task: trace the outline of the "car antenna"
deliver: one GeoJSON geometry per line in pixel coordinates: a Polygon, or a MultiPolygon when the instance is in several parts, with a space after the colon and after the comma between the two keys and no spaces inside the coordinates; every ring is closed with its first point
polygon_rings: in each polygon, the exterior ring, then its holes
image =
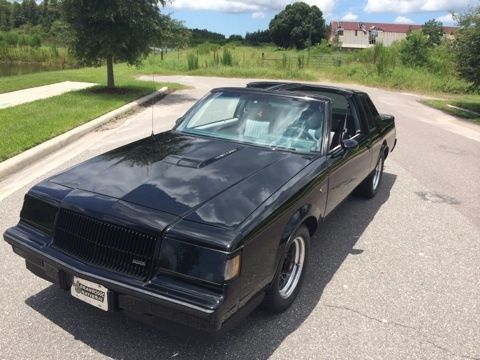
{"type": "MultiPolygon", "coordinates": [[[[154,109],[155,103],[154,98],[155,100],[155,94],[154,97],[152,99],[152,106],[151,123],[151,136],[154,137],[154,109]]],[[[154,71],[152,75],[153,85],[155,90],[156,92],[156,89],[155,76],[154,71]]]]}

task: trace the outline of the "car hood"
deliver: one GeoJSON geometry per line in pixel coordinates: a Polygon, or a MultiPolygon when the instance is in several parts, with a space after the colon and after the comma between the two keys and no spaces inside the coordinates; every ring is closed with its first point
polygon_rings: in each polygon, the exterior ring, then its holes
{"type": "Polygon", "coordinates": [[[76,189],[107,196],[195,221],[221,226],[234,227],[240,223],[276,190],[310,162],[309,156],[208,138],[191,136],[172,131],[146,138],[101,155],[51,178],[50,182],[76,189]]]}

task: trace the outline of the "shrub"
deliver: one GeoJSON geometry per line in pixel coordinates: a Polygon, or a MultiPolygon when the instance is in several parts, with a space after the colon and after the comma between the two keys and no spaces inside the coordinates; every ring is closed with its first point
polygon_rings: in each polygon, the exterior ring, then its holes
{"type": "Polygon", "coordinates": [[[194,54],[189,54],[187,58],[188,70],[195,70],[199,68],[199,65],[198,56],[194,54]]]}
{"type": "Polygon", "coordinates": [[[19,35],[15,32],[6,32],[4,36],[5,42],[10,46],[17,46],[17,45],[19,41],[19,35]]]}
{"type": "Polygon", "coordinates": [[[458,70],[462,78],[472,83],[472,84],[478,91],[480,88],[480,59],[479,55],[480,49],[480,6],[465,12],[457,17],[459,27],[455,35],[455,44],[458,70]]]}
{"type": "Polygon", "coordinates": [[[29,45],[32,47],[37,48],[41,47],[41,40],[39,36],[35,34],[36,35],[31,36],[29,40],[29,45]]]}
{"type": "Polygon", "coordinates": [[[282,68],[285,69],[287,68],[288,63],[288,59],[286,54],[284,53],[282,57],[282,68]]]}
{"type": "Polygon", "coordinates": [[[197,46],[197,53],[200,55],[206,55],[210,54],[210,52],[214,51],[214,52],[219,50],[220,46],[216,44],[208,43],[210,42],[206,42],[197,46]]]}
{"type": "Polygon", "coordinates": [[[220,59],[217,51],[215,49],[213,52],[213,64],[214,66],[218,66],[220,63],[220,59]]]}
{"type": "Polygon", "coordinates": [[[231,51],[226,48],[224,48],[223,53],[222,59],[221,61],[224,66],[232,66],[233,64],[233,57],[231,51]]]}
{"type": "Polygon", "coordinates": [[[28,46],[29,44],[29,37],[25,36],[27,35],[23,35],[19,37],[18,45],[22,47],[28,46]]]}
{"type": "Polygon", "coordinates": [[[396,65],[396,59],[397,55],[395,49],[396,48],[387,48],[381,43],[376,45],[373,49],[373,61],[377,70],[377,74],[382,76],[385,75],[391,75],[396,65]]]}
{"type": "Polygon", "coordinates": [[[297,62],[298,69],[303,69],[305,66],[305,58],[304,54],[300,54],[302,55],[298,55],[297,62]]]}
{"type": "Polygon", "coordinates": [[[400,47],[400,57],[404,65],[412,67],[418,67],[425,66],[428,62],[430,48],[429,47],[429,41],[427,36],[420,31],[413,31],[408,33],[406,39],[402,40],[400,47]]]}

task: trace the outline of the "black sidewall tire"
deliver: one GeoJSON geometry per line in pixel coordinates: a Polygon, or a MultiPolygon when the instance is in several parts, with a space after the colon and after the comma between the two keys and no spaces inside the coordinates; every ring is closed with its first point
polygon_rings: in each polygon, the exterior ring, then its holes
{"type": "Polygon", "coordinates": [[[308,230],[303,224],[289,239],[284,248],[284,252],[277,267],[277,271],[271,285],[266,294],[264,302],[264,307],[268,312],[278,313],[282,312],[289,308],[297,296],[300,290],[308,267],[308,263],[310,248],[310,235],[308,230]],[[287,298],[280,297],[279,288],[280,276],[283,262],[285,257],[285,253],[289,246],[297,236],[301,236],[304,240],[305,246],[305,257],[301,275],[296,287],[292,294],[287,298]]]}

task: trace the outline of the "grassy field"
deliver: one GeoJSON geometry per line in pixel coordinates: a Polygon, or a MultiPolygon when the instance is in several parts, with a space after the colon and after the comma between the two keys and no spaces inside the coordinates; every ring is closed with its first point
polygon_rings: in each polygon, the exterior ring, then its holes
{"type": "Polygon", "coordinates": [[[396,58],[393,65],[386,72],[381,73],[366,52],[336,51],[326,46],[320,46],[307,50],[284,50],[269,46],[258,47],[236,46],[229,45],[223,48],[210,44],[204,44],[195,48],[169,52],[162,61],[159,55],[151,56],[145,61],[145,69],[154,68],[157,73],[166,74],[180,74],[237,77],[308,80],[314,81],[323,80],[362,84],[379,87],[413,91],[424,93],[465,93],[469,88],[469,84],[462,80],[458,79],[452,71],[442,71],[432,72],[424,68],[408,68],[401,64],[396,58]],[[225,48],[230,55],[225,57],[225,48]]]}
{"type": "MultiPolygon", "coordinates": [[[[87,68],[64,70],[41,72],[30,74],[15,76],[2,77],[0,81],[0,93],[9,92],[38,86],[51,84],[63,81],[77,81],[98,83],[100,85],[106,85],[106,67],[99,67],[97,68],[87,68]]],[[[162,86],[151,82],[140,81],[136,79],[139,75],[155,71],[160,71],[160,68],[153,65],[148,67],[148,69],[142,67],[140,68],[129,66],[125,64],[118,64],[114,66],[116,85],[119,87],[135,87],[142,88],[151,91],[162,86]]]]}
{"type": "MultiPolygon", "coordinates": [[[[75,91],[54,97],[0,110],[0,136],[3,140],[0,144],[0,162],[17,154],[104,114],[165,86],[173,90],[184,88],[180,84],[163,84],[136,80],[136,76],[140,74],[139,70],[123,65],[116,65],[118,91],[107,91],[103,85],[80,91],[75,91]]],[[[0,82],[0,93],[67,80],[95,82],[104,85],[106,71],[103,67],[73,70],[48,72],[2,78],[0,82]]]]}
{"type": "Polygon", "coordinates": [[[480,95],[465,95],[463,96],[450,97],[447,99],[437,100],[427,100],[421,101],[425,104],[443,111],[454,116],[470,120],[475,123],[480,124],[480,95]],[[472,111],[473,112],[466,111],[448,106],[451,105],[460,108],[472,111]],[[477,114],[471,113],[476,112],[477,114]]]}
{"type": "MultiPolygon", "coordinates": [[[[302,51],[278,49],[272,46],[252,47],[230,45],[223,47],[205,43],[195,48],[169,52],[161,58],[159,54],[150,55],[139,68],[120,64],[115,65],[116,84],[123,90],[115,93],[109,93],[101,90],[106,81],[106,67],[45,72],[18,76],[3,77],[0,82],[0,93],[69,80],[99,83],[99,87],[93,89],[70,93],[53,98],[2,110],[0,110],[0,135],[4,140],[0,145],[0,162],[44,141],[153,91],[165,85],[136,80],[139,75],[156,73],[165,75],[180,74],[214,76],[302,80],[320,81],[324,80],[362,84],[379,87],[430,93],[464,94],[469,88],[469,84],[457,78],[451,71],[431,72],[423,68],[407,68],[398,62],[392,63],[386,72],[380,72],[377,64],[372,63],[369,52],[360,52],[334,51],[325,45],[302,51]]],[[[449,104],[478,111],[480,100],[478,95],[464,95],[447,98],[443,101],[430,101],[428,104],[457,116],[464,117],[478,122],[478,116],[446,107],[449,104]]],[[[168,84],[170,88],[179,89],[179,84],[168,84]]]]}
{"type": "Polygon", "coordinates": [[[50,47],[46,46],[37,47],[19,46],[15,47],[9,46],[2,46],[0,42],[0,62],[8,63],[9,62],[32,63],[54,66],[57,68],[72,68],[77,65],[77,61],[68,52],[65,48],[50,47]]]}

